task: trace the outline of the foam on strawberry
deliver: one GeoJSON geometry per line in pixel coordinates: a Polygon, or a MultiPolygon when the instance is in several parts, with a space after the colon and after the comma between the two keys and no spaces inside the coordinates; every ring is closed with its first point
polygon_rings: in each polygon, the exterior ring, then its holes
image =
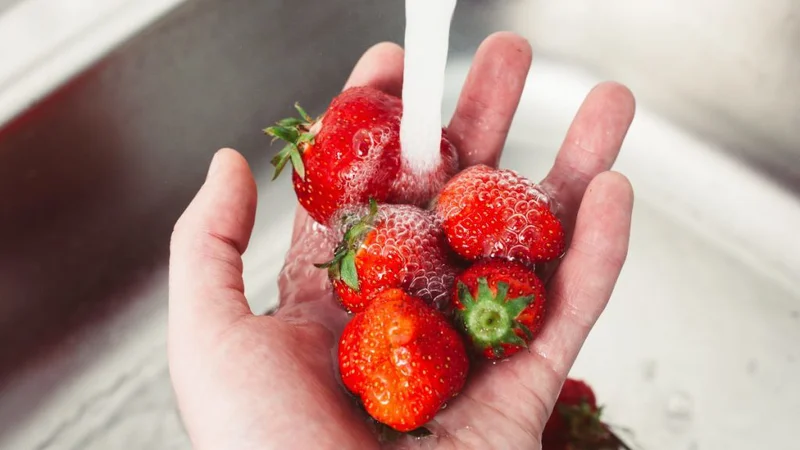
{"type": "MultiPolygon", "coordinates": [[[[391,205],[385,204],[379,206],[376,223],[381,223],[383,228],[391,230],[391,233],[380,233],[367,250],[372,254],[400,260],[405,269],[402,288],[411,295],[421,298],[440,309],[446,305],[457,271],[449,252],[440,219],[432,212],[409,205],[391,205]]],[[[351,219],[344,221],[337,231],[340,240],[350,223],[366,214],[366,207],[357,207],[344,211],[351,219]]]]}
{"type": "Polygon", "coordinates": [[[404,263],[407,273],[404,280],[405,289],[412,295],[422,298],[439,308],[445,305],[457,272],[446,252],[447,246],[440,222],[433,213],[412,206],[398,205],[381,208],[382,219],[396,232],[396,238],[373,244],[383,246],[373,250],[388,254],[398,255],[404,263]]]}
{"type": "Polygon", "coordinates": [[[441,117],[441,107],[444,90],[444,75],[448,52],[450,25],[457,0],[406,0],[406,15],[404,76],[402,97],[403,101],[403,114],[400,130],[400,139],[403,158],[413,173],[421,175],[437,170],[441,162],[440,147],[442,122],[441,117]]]}
{"type": "Polygon", "coordinates": [[[385,176],[381,163],[384,159],[384,153],[397,151],[388,147],[397,136],[396,132],[384,125],[370,129],[362,129],[354,134],[352,145],[355,152],[362,159],[340,174],[345,188],[345,204],[357,203],[369,186],[376,183],[376,177],[385,176]]]}
{"type": "Polygon", "coordinates": [[[461,172],[444,190],[436,207],[437,213],[447,225],[450,242],[456,252],[469,259],[487,257],[517,260],[526,263],[550,257],[535,249],[538,244],[559,239],[543,227],[542,223],[551,223],[556,206],[545,191],[537,184],[509,169],[496,170],[483,166],[475,166],[461,172]]]}

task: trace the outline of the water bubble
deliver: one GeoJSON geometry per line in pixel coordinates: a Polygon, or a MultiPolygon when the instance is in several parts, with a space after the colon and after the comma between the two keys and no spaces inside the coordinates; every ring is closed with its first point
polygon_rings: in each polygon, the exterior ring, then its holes
{"type": "Polygon", "coordinates": [[[387,405],[391,400],[391,392],[389,388],[389,384],[385,378],[378,376],[375,380],[373,387],[373,394],[375,398],[379,403],[383,405],[387,405]]]}

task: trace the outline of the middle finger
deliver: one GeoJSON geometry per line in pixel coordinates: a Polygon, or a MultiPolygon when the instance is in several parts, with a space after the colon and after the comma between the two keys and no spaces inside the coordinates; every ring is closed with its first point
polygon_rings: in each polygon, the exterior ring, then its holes
{"type": "Polygon", "coordinates": [[[462,91],[453,117],[448,127],[448,136],[459,152],[461,169],[478,164],[485,164],[495,168],[497,164],[521,96],[532,60],[532,51],[530,45],[524,38],[510,32],[499,32],[487,37],[478,48],[462,91]]]}

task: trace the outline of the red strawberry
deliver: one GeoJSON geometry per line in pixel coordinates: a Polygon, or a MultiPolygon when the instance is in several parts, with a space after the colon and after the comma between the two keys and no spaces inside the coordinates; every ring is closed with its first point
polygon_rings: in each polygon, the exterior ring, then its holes
{"type": "Polygon", "coordinates": [[[488,359],[499,359],[507,357],[526,347],[538,332],[543,321],[546,299],[544,286],[531,269],[517,262],[496,259],[477,262],[458,276],[452,299],[459,325],[472,342],[474,348],[482,352],[488,359]]]}
{"type": "Polygon", "coordinates": [[[379,293],[363,312],[356,314],[344,329],[339,345],[339,366],[342,380],[347,389],[360,398],[368,414],[381,423],[403,432],[417,429],[432,419],[445,403],[460,392],[466,381],[469,364],[464,344],[456,330],[452,328],[443,315],[420,299],[410,296],[399,289],[390,289],[379,293]]]}
{"type": "Polygon", "coordinates": [[[623,441],[610,430],[609,426],[601,421],[602,409],[597,406],[595,394],[589,385],[580,380],[568,378],[563,385],[554,409],[545,427],[542,438],[543,450],[609,450],[630,449],[623,441]]]}
{"type": "Polygon", "coordinates": [[[450,144],[443,128],[441,144],[441,164],[437,169],[422,177],[413,174],[401,156],[399,134],[402,106],[401,99],[370,87],[354,87],[346,90],[333,99],[324,115],[315,121],[303,109],[296,105],[301,118],[287,118],[264,130],[267,134],[288,142],[285,148],[274,157],[275,178],[289,161],[294,166],[293,185],[299,201],[313,219],[327,226],[333,214],[344,206],[367,203],[370,196],[380,202],[413,204],[421,206],[427,204],[457,170],[458,164],[455,148],[450,144]]]}
{"type": "Polygon", "coordinates": [[[332,260],[316,267],[328,268],[329,277],[344,307],[351,312],[362,311],[376,293],[389,288],[401,288],[413,296],[422,298],[430,304],[439,307],[446,303],[457,271],[453,263],[453,255],[447,244],[439,223],[434,214],[411,205],[378,205],[372,200],[368,211],[347,219],[346,230],[332,260]]]}
{"type": "Polygon", "coordinates": [[[536,184],[510,170],[493,169],[484,165],[477,165],[464,170],[448,182],[439,196],[436,207],[437,214],[441,217],[449,243],[458,254],[467,259],[474,260],[486,257],[496,257],[518,260],[529,265],[558,258],[565,250],[564,233],[561,224],[551,210],[549,199],[536,184]]]}

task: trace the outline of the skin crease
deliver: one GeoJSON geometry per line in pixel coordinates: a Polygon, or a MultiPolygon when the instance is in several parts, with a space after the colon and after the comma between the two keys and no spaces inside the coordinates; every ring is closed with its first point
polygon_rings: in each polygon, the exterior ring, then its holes
{"type": "MultiPolygon", "coordinates": [[[[207,180],[175,226],[171,244],[168,340],[170,373],[182,418],[194,447],[201,450],[295,448],[380,449],[360,412],[338,382],[332,352],[347,318],[336,305],[322,270],[309,270],[310,264],[321,260],[333,245],[312,227],[302,208],[298,208],[293,244],[280,277],[281,307],[272,316],[253,316],[244,297],[241,254],[245,251],[253,226],[257,191],[247,162],[232,149],[218,152],[211,164],[207,180]]],[[[564,258],[549,272],[547,288],[549,294],[548,317],[530,352],[521,352],[502,364],[475,367],[464,390],[429,426],[438,436],[420,441],[403,441],[391,444],[390,448],[485,449],[536,449],[561,386],[586,337],[608,301],[627,254],[633,196],[631,185],[623,175],[610,171],[634,114],[634,98],[624,86],[604,82],[592,90],[579,110],[544,185],[556,193],[570,245],[564,258]]],[[[508,32],[488,36],[478,51],[449,129],[464,164],[497,163],[531,63],[531,48],[525,40],[508,32]]],[[[403,54],[398,45],[383,43],[370,48],[356,65],[347,86],[369,84],[399,96],[401,90],[403,54]]]]}

